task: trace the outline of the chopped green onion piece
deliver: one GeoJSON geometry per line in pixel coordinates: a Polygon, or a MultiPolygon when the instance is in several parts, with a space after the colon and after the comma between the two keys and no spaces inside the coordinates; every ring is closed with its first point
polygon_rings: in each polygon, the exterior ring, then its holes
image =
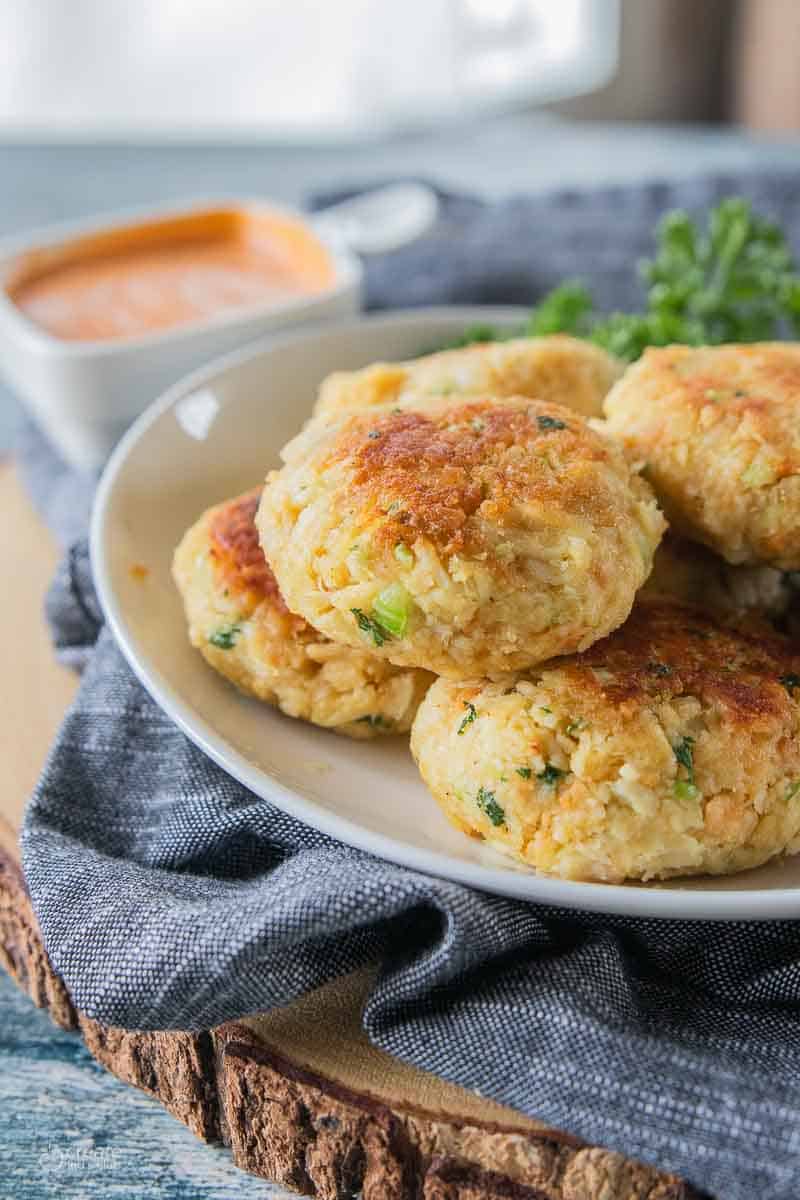
{"type": "Polygon", "coordinates": [[[211,644],[220,649],[229,650],[235,645],[236,639],[241,630],[240,624],[226,624],[221,626],[210,635],[208,640],[211,644]]]}
{"type": "Polygon", "coordinates": [[[700,791],[695,783],[694,762],[694,739],[689,736],[684,736],[678,745],[673,748],[678,763],[684,767],[687,775],[686,779],[677,779],[674,784],[674,794],[677,799],[688,800],[696,798],[700,791]]]}
{"type": "Polygon", "coordinates": [[[794,798],[800,790],[800,780],[797,780],[788,785],[786,793],[785,800],[788,801],[794,798]]]}
{"type": "Polygon", "coordinates": [[[386,633],[382,627],[368,616],[360,608],[353,608],[351,611],[355,617],[359,629],[366,635],[371,638],[375,645],[381,647],[387,639],[386,633]]]}
{"type": "Polygon", "coordinates": [[[529,767],[516,767],[516,773],[522,778],[527,780],[531,778],[532,774],[532,769],[529,767]]]}
{"type": "Polygon", "coordinates": [[[536,778],[544,783],[548,786],[555,786],[560,778],[562,778],[567,772],[548,762],[543,771],[537,774],[536,778]]]}
{"type": "Polygon", "coordinates": [[[477,719],[477,712],[475,706],[470,702],[464,702],[464,706],[468,711],[462,720],[457,730],[457,736],[463,735],[467,727],[477,719]]]}
{"type": "Polygon", "coordinates": [[[481,786],[478,790],[476,801],[479,808],[486,815],[493,826],[498,827],[505,824],[505,814],[504,810],[496,801],[494,793],[485,789],[481,786]]]}
{"type": "Polygon", "coordinates": [[[405,543],[400,542],[395,545],[394,552],[394,556],[397,561],[404,566],[408,567],[412,567],[415,561],[414,554],[405,543]]]}
{"type": "Polygon", "coordinates": [[[694,766],[693,761],[694,739],[686,735],[674,749],[674,753],[678,763],[684,766],[690,781],[694,782],[694,766]]]}
{"type": "Polygon", "coordinates": [[[537,417],[537,424],[540,430],[544,432],[563,430],[567,428],[566,424],[559,419],[545,415],[541,415],[537,417]]]}
{"type": "Polygon", "coordinates": [[[410,597],[404,586],[397,581],[386,586],[378,595],[373,603],[372,614],[373,618],[389,635],[399,638],[403,637],[407,628],[410,606],[410,597]]]}

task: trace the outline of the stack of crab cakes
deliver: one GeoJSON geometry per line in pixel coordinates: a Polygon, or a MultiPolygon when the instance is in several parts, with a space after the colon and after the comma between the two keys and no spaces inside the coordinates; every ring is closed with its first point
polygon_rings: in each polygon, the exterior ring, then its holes
{"type": "Polygon", "coordinates": [[[605,399],[606,429],[623,446],[630,462],[651,484],[672,525],[628,622],[587,650],[497,680],[437,681],[427,694],[412,729],[412,748],[425,780],[452,823],[542,872],[568,878],[613,881],[656,879],[685,874],[733,872],[800,848],[800,656],[779,627],[792,628],[793,573],[800,563],[800,347],[780,344],[692,348],[681,346],[652,349],[626,371],[605,399]]]}
{"type": "Polygon", "coordinates": [[[652,349],[627,370],[599,349],[571,338],[554,337],[480,346],[332,375],[322,385],[313,417],[287,447],[263,489],[206,513],[186,535],[174,562],[193,641],[210,663],[243,689],[294,715],[357,737],[411,730],[411,750],[434,799],[454,826],[535,870],[564,878],[611,882],[737,871],[800,848],[800,658],[784,630],[792,628],[800,553],[800,460],[800,347],[780,345],[652,349]]]}

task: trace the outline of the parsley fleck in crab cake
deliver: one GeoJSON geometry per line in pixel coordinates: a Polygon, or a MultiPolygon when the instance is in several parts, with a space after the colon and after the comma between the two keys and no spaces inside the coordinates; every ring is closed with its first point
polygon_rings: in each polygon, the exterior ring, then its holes
{"type": "Polygon", "coordinates": [[[254,520],[261,488],[208,510],[186,533],[175,553],[173,574],[185,604],[191,641],[210,665],[245,692],[278,707],[287,714],[359,739],[408,730],[419,702],[432,678],[425,672],[399,669],[367,652],[333,644],[288,609],[260,549],[254,520]]]}
{"type": "Polygon", "coordinates": [[[646,473],[676,530],[711,547],[731,563],[766,563],[785,570],[800,569],[800,344],[767,343],[696,348],[677,346],[647,350],[639,362],[631,366],[604,401],[609,427],[646,466],[646,473]]]}
{"type": "Polygon", "coordinates": [[[653,568],[640,594],[692,605],[721,618],[762,618],[772,622],[782,620],[795,602],[795,590],[788,574],[767,566],[733,566],[705,547],[678,537],[669,531],[659,546],[654,557],[653,568]]]}
{"type": "Polygon", "coordinates": [[[525,396],[561,404],[587,417],[601,415],[603,398],[622,371],[622,364],[601,348],[565,334],[492,343],[482,343],[455,350],[444,351],[401,363],[378,363],[356,371],[333,373],[322,382],[315,411],[319,415],[384,405],[404,405],[411,396],[415,407],[425,402],[436,403],[449,394],[489,394],[498,397],[525,396]]]}
{"type": "Polygon", "coordinates": [[[374,410],[346,415],[336,423],[314,421],[284,450],[285,464],[265,488],[258,518],[262,545],[289,606],[335,642],[370,649],[397,665],[418,666],[454,678],[502,673],[591,645],[627,618],[636,591],[646,577],[665,523],[647,484],[630,469],[619,446],[563,407],[519,398],[501,401],[486,397],[419,411],[374,410]]]}
{"type": "Polygon", "coordinates": [[[436,681],[420,707],[412,731],[412,750],[426,782],[451,823],[541,872],[563,878],[615,882],[702,873],[722,874],[759,865],[777,854],[800,850],[800,658],[778,634],[745,634],[718,625],[701,613],[679,606],[641,602],[623,627],[582,655],[566,658],[497,683],[436,681]]]}

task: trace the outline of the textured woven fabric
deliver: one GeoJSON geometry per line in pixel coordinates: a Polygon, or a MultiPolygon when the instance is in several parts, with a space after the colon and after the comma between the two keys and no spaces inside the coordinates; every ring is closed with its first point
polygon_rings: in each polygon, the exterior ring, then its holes
{"type": "MultiPolygon", "coordinates": [[[[373,1041],[391,1053],[585,1138],[680,1173],[721,1200],[795,1200],[800,1194],[800,926],[790,922],[722,924],[616,919],[551,910],[484,894],[375,860],[304,827],[246,791],[205,758],[173,727],[134,679],[104,627],[92,586],[83,529],[93,481],[70,475],[33,430],[26,430],[20,459],[38,508],[69,547],[46,604],[57,650],[65,660],[86,670],[27,814],[23,839],[25,871],[49,955],[81,1010],[106,1022],[137,1028],[201,1028],[281,1003],[359,964],[379,960],[382,968],[364,1014],[373,1041]]],[[[584,275],[606,308],[635,302],[631,263],[648,248],[656,216],[678,202],[700,210],[725,193],[746,192],[800,238],[800,177],[706,181],[509,201],[489,207],[467,198],[445,197],[441,222],[425,240],[369,263],[367,296],[372,307],[454,301],[529,302],[564,276],[584,275]]]]}

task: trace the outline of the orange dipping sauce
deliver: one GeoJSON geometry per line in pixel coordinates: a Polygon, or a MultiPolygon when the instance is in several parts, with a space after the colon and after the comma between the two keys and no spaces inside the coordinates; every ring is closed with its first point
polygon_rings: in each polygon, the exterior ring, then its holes
{"type": "Polygon", "coordinates": [[[150,223],[110,230],[28,254],[5,287],[14,304],[32,321],[55,337],[75,342],[133,338],[193,323],[202,323],[227,310],[278,306],[328,289],[334,281],[334,266],[326,249],[301,221],[266,210],[232,208],[198,212],[150,223]]]}

